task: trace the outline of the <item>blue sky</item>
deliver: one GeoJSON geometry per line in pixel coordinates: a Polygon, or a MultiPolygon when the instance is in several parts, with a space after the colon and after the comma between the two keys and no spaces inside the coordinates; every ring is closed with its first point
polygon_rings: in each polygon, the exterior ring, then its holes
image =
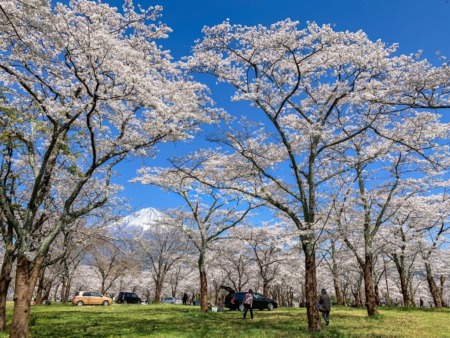
{"type": "MultiPolygon", "coordinates": [[[[266,25],[289,18],[300,22],[300,28],[304,27],[307,21],[315,22],[319,24],[333,24],[336,31],[364,31],[371,40],[381,40],[388,44],[399,43],[399,53],[408,54],[423,50],[423,56],[433,63],[438,65],[438,57],[443,55],[450,58],[450,2],[446,0],[274,0],[166,0],[158,1],[134,0],[134,5],[141,4],[144,8],[153,5],[160,5],[164,7],[163,16],[159,19],[174,30],[168,39],[160,42],[164,49],[169,49],[174,58],[178,59],[189,54],[195,40],[201,38],[201,31],[204,26],[211,26],[229,19],[232,24],[253,25],[261,24],[266,25]]],[[[118,167],[121,176],[115,181],[126,186],[121,196],[127,198],[134,209],[149,207],[163,209],[177,206],[179,200],[154,188],[135,183],[128,183],[142,163],[138,161],[124,163],[118,167]]],[[[165,159],[172,155],[185,152],[186,148],[192,149],[196,146],[195,141],[187,146],[182,144],[164,146],[155,160],[146,161],[146,165],[164,165],[165,159]]],[[[112,0],[101,0],[117,7],[122,7],[122,1],[112,0]]]]}

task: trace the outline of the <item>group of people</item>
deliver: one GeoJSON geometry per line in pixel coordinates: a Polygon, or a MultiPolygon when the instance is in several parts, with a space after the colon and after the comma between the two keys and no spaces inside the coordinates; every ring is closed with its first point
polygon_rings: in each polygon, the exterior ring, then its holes
{"type": "MultiPolygon", "coordinates": [[[[329,318],[331,307],[331,301],[329,296],[327,293],[326,289],[322,289],[320,297],[318,303],[318,307],[327,326],[329,325],[329,318]]],[[[253,319],[253,290],[249,288],[249,291],[245,295],[243,301],[244,310],[243,313],[243,319],[245,319],[249,310],[250,312],[251,319],[253,319]]]]}
{"type": "MultiPolygon", "coordinates": [[[[327,293],[326,289],[322,289],[318,302],[318,308],[321,313],[327,327],[329,325],[330,319],[331,302],[330,297],[327,293]]],[[[250,312],[251,319],[253,319],[253,290],[249,288],[249,290],[244,297],[243,304],[244,308],[243,315],[243,319],[245,319],[249,310],[250,312]]],[[[422,298],[420,298],[420,307],[423,308],[424,306],[424,302],[422,298]]]]}

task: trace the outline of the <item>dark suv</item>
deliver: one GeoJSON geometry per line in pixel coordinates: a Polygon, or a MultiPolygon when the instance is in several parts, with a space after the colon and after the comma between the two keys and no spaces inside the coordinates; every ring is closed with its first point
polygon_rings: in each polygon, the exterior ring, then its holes
{"type": "Polygon", "coordinates": [[[117,303],[128,304],[140,304],[141,302],[141,298],[138,297],[135,293],[129,292],[119,292],[115,299],[116,304],[117,303]]]}
{"type": "MultiPolygon", "coordinates": [[[[248,292],[236,292],[231,288],[227,286],[221,286],[221,288],[229,292],[225,299],[224,306],[232,310],[238,310],[243,311],[243,307],[242,303],[245,295],[248,292]]],[[[253,295],[253,309],[257,309],[262,310],[266,309],[270,311],[279,306],[276,301],[272,299],[264,297],[262,294],[254,292],[253,295]]]]}

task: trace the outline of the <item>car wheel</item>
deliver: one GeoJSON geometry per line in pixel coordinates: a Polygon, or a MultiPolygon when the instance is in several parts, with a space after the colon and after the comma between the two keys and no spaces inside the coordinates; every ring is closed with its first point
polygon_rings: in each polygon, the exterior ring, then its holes
{"type": "Polygon", "coordinates": [[[274,307],[272,303],[269,303],[267,307],[268,310],[271,311],[272,311],[274,307]]]}
{"type": "Polygon", "coordinates": [[[243,312],[244,310],[244,305],[242,304],[240,304],[238,308],[239,311],[243,312]]]}
{"type": "Polygon", "coordinates": [[[101,304],[104,306],[108,306],[109,304],[110,303],[106,300],[101,304]]]}
{"type": "Polygon", "coordinates": [[[84,305],[82,301],[78,301],[77,304],[77,306],[83,306],[84,305]]]}

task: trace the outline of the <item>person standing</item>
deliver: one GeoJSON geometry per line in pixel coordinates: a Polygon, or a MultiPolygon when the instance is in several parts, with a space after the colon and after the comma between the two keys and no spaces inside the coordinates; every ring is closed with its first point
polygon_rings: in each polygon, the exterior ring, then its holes
{"type": "Polygon", "coordinates": [[[187,305],[188,295],[186,292],[183,294],[182,301],[183,301],[183,305],[187,305]]]}
{"type": "Polygon", "coordinates": [[[245,294],[243,302],[244,307],[243,318],[245,320],[248,310],[250,310],[251,319],[253,319],[253,311],[252,307],[253,303],[253,293],[252,289],[249,289],[248,293],[245,294]]]}
{"type": "Polygon", "coordinates": [[[424,306],[424,302],[422,298],[420,298],[420,308],[423,308],[424,306]]]}
{"type": "Polygon", "coordinates": [[[329,316],[331,308],[331,301],[329,296],[327,293],[326,289],[322,289],[321,294],[319,300],[319,311],[321,312],[327,326],[329,325],[329,316]]]}

